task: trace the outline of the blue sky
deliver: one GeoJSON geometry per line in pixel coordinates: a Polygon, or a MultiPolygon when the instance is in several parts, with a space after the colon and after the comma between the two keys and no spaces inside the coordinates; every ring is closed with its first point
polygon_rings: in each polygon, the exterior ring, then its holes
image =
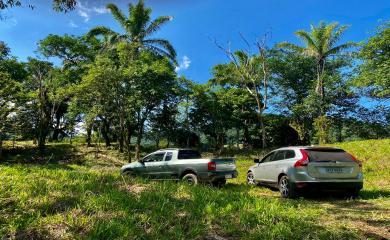
{"type": "MultiPolygon", "coordinates": [[[[282,41],[298,42],[292,33],[299,29],[308,29],[311,23],[317,24],[321,19],[328,22],[337,21],[343,24],[351,24],[350,29],[346,33],[342,41],[354,40],[359,41],[367,39],[381,22],[390,19],[390,0],[367,0],[363,1],[341,0],[336,1],[332,0],[321,1],[313,0],[248,0],[244,1],[220,0],[146,0],[146,5],[153,8],[153,17],[164,15],[170,15],[174,17],[173,21],[164,26],[156,36],[165,38],[171,41],[178,54],[178,60],[181,64],[179,74],[198,82],[206,82],[210,77],[210,71],[213,65],[226,61],[226,57],[215,45],[211,39],[215,39],[223,45],[230,41],[232,49],[243,47],[243,42],[239,36],[241,32],[247,39],[251,41],[267,32],[272,32],[272,37],[269,41],[270,45],[282,41]]],[[[51,10],[51,1],[38,0],[36,1],[27,1],[35,4],[35,10],[24,7],[3,11],[2,14],[7,16],[6,21],[0,21],[0,40],[5,41],[11,48],[13,54],[23,61],[29,56],[36,56],[37,42],[50,34],[65,34],[80,35],[85,33],[91,28],[98,25],[104,25],[119,31],[121,30],[104,6],[109,2],[117,3],[126,13],[128,1],[101,1],[82,0],[75,11],[68,13],[58,13],[51,10]]]]}

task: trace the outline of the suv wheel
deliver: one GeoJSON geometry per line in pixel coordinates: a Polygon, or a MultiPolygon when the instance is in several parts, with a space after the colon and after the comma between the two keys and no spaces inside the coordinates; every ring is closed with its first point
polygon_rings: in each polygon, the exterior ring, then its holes
{"type": "Polygon", "coordinates": [[[278,186],[279,188],[280,193],[283,198],[293,198],[295,197],[295,193],[293,187],[290,182],[287,176],[285,175],[280,178],[278,186]]]}
{"type": "Polygon", "coordinates": [[[358,198],[360,189],[354,189],[347,191],[346,196],[348,198],[349,198],[353,199],[358,198]]]}
{"type": "Polygon", "coordinates": [[[254,178],[253,171],[252,173],[251,171],[247,173],[247,184],[252,185],[256,185],[256,182],[254,178]]]}
{"type": "Polygon", "coordinates": [[[196,175],[191,173],[184,175],[182,179],[182,181],[188,184],[189,185],[197,185],[198,183],[198,179],[196,175]]]}

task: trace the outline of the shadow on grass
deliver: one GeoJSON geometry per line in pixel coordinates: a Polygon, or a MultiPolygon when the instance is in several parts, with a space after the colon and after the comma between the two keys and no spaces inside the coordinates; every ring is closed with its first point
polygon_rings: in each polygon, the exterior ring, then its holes
{"type": "Polygon", "coordinates": [[[362,199],[367,200],[371,199],[386,198],[390,198],[390,190],[377,189],[369,190],[364,189],[360,191],[359,196],[362,199]]]}
{"type": "Polygon", "coordinates": [[[4,161],[1,163],[14,164],[53,164],[49,167],[54,168],[56,163],[60,168],[60,164],[77,164],[81,165],[85,163],[82,155],[78,155],[76,147],[72,145],[68,144],[51,144],[46,146],[45,152],[42,156],[39,152],[38,148],[33,145],[17,146],[14,148],[5,148],[3,152],[4,157],[4,161]]]}

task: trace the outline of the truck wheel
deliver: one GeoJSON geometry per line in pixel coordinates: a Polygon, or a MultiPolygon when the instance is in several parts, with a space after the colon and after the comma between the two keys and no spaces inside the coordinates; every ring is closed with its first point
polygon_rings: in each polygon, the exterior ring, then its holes
{"type": "Polygon", "coordinates": [[[280,193],[283,198],[294,198],[295,196],[295,192],[293,187],[289,179],[286,175],[285,175],[280,178],[278,186],[279,188],[280,193]]]}
{"type": "Polygon", "coordinates": [[[220,179],[212,182],[212,186],[217,187],[223,187],[226,183],[226,179],[220,179]]]}
{"type": "Polygon", "coordinates": [[[197,185],[198,183],[198,179],[196,175],[191,173],[187,173],[189,174],[184,175],[182,179],[182,181],[188,184],[189,185],[197,185]]]}
{"type": "Polygon", "coordinates": [[[127,170],[125,171],[120,175],[130,177],[135,177],[135,175],[133,171],[131,170],[127,170]]]}

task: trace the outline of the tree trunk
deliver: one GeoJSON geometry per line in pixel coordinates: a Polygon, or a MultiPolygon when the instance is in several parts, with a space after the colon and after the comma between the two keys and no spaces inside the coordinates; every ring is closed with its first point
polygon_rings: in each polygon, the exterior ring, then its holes
{"type": "Polygon", "coordinates": [[[111,145],[111,144],[109,136],[109,130],[110,128],[109,123],[106,118],[103,118],[102,120],[103,124],[102,129],[102,135],[105,141],[105,143],[106,147],[112,146],[111,145]]]}
{"type": "Polygon", "coordinates": [[[320,98],[320,116],[322,116],[325,112],[324,106],[325,102],[324,103],[325,96],[324,89],[323,76],[325,64],[325,59],[321,58],[318,62],[317,71],[317,81],[316,92],[320,98]]]}
{"type": "Polygon", "coordinates": [[[144,120],[141,120],[141,122],[139,124],[137,132],[137,137],[135,149],[135,159],[138,160],[140,159],[141,145],[142,138],[144,125],[144,120]]]}
{"type": "Polygon", "coordinates": [[[60,131],[60,116],[56,116],[56,121],[55,126],[53,131],[52,140],[52,141],[57,142],[58,142],[58,139],[60,131]]]}
{"type": "Polygon", "coordinates": [[[266,148],[267,146],[266,136],[265,127],[263,119],[262,113],[259,113],[258,116],[259,120],[262,133],[262,148],[266,148]]]}
{"type": "Polygon", "coordinates": [[[132,129],[130,124],[127,124],[127,128],[126,141],[126,146],[127,152],[128,162],[131,163],[131,141],[132,133],[132,129]]]}
{"type": "Polygon", "coordinates": [[[142,137],[140,133],[138,131],[137,138],[135,149],[135,159],[138,160],[140,159],[141,143],[142,137]]]}
{"type": "Polygon", "coordinates": [[[250,139],[249,129],[247,124],[247,120],[246,119],[243,127],[244,132],[243,135],[243,148],[247,149],[248,148],[249,148],[251,140],[250,139]]]}
{"type": "Polygon", "coordinates": [[[262,117],[263,110],[262,105],[259,98],[257,97],[256,96],[257,108],[258,106],[258,111],[257,115],[259,123],[261,128],[262,136],[262,148],[266,148],[267,146],[266,135],[265,130],[265,126],[263,120],[263,115],[262,117]]]}
{"type": "Polygon", "coordinates": [[[125,121],[123,112],[121,112],[120,115],[120,125],[119,142],[119,149],[120,153],[123,153],[124,151],[124,142],[125,138],[124,140],[125,130],[125,121]]]}
{"type": "Polygon", "coordinates": [[[86,139],[87,147],[90,147],[91,145],[91,138],[92,128],[91,124],[87,124],[87,125],[86,129],[87,133],[86,139]]]}
{"type": "Polygon", "coordinates": [[[38,137],[38,147],[40,154],[44,154],[45,148],[45,144],[47,132],[45,129],[41,129],[38,137]]]}

